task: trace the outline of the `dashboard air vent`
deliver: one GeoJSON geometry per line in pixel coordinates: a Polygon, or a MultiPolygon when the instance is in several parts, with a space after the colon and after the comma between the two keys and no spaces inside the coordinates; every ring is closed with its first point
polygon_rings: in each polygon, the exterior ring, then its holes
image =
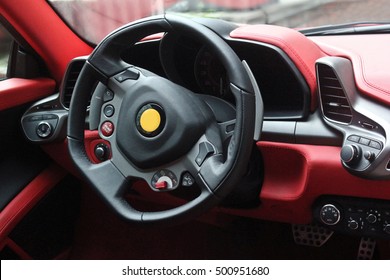
{"type": "Polygon", "coordinates": [[[320,97],[324,116],[328,119],[334,121],[347,124],[351,123],[352,119],[352,110],[343,88],[333,69],[329,66],[324,64],[317,64],[317,68],[319,87],[320,97]]]}
{"type": "Polygon", "coordinates": [[[69,108],[71,99],[76,82],[81,70],[85,63],[85,60],[81,59],[77,59],[79,60],[73,60],[69,65],[67,69],[63,85],[62,92],[62,103],[64,107],[69,108]]]}

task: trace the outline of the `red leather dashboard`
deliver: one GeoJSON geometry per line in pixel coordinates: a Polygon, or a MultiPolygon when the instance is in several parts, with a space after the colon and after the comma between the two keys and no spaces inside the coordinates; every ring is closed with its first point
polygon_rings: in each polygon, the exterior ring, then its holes
{"type": "Polygon", "coordinates": [[[331,56],[345,57],[352,61],[356,84],[361,93],[382,103],[390,106],[390,85],[389,72],[390,58],[388,48],[390,44],[390,35],[379,35],[371,34],[369,35],[328,36],[316,37],[311,37],[312,41],[318,45],[322,51],[331,56]]]}
{"type": "Polygon", "coordinates": [[[10,108],[43,98],[53,93],[55,88],[55,81],[47,78],[27,79],[14,78],[1,81],[0,86],[0,110],[2,110],[10,108]]]}

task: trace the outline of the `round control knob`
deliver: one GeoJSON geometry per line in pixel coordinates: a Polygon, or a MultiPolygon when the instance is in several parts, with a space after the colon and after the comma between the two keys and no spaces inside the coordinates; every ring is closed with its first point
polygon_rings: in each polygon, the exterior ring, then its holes
{"type": "Polygon", "coordinates": [[[340,212],[337,207],[332,204],[327,204],[323,206],[320,211],[320,218],[323,223],[327,225],[335,225],[340,221],[341,215],[340,217],[340,212]]]}
{"type": "Polygon", "coordinates": [[[359,225],[359,223],[355,220],[350,220],[348,223],[348,227],[353,230],[354,230],[358,229],[359,225]]]}
{"type": "Polygon", "coordinates": [[[359,147],[355,145],[347,145],[342,147],[340,155],[341,156],[341,160],[346,164],[351,165],[355,164],[359,159],[360,157],[360,147],[359,147]]]}
{"type": "Polygon", "coordinates": [[[171,190],[175,189],[178,185],[178,181],[176,176],[172,171],[165,169],[163,169],[154,174],[154,175],[151,181],[151,185],[153,190],[161,191],[166,190],[171,190]]]}
{"type": "Polygon", "coordinates": [[[385,233],[390,234],[390,224],[385,224],[383,229],[385,233]]]}
{"type": "Polygon", "coordinates": [[[377,219],[376,215],[375,215],[371,213],[372,214],[369,214],[366,218],[368,222],[372,224],[376,222],[377,220],[377,219]]]}
{"type": "Polygon", "coordinates": [[[369,151],[365,151],[367,152],[364,152],[364,158],[371,162],[374,161],[376,156],[374,155],[376,154],[369,151]]]}
{"type": "Polygon", "coordinates": [[[50,136],[52,132],[52,126],[48,122],[42,121],[44,122],[41,122],[37,125],[36,130],[37,135],[41,138],[46,138],[50,136]]]}
{"type": "Polygon", "coordinates": [[[102,143],[98,144],[97,144],[94,149],[94,153],[97,159],[101,161],[104,161],[108,159],[110,155],[110,151],[108,146],[106,144],[102,143]]]}

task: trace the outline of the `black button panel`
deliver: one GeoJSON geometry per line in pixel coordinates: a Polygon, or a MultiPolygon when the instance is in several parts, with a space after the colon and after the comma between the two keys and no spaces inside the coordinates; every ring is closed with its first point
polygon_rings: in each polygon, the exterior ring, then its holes
{"type": "Polygon", "coordinates": [[[352,135],[348,137],[348,140],[356,143],[359,143],[360,138],[361,137],[356,135],[352,135]]]}
{"type": "Polygon", "coordinates": [[[370,141],[369,139],[362,137],[361,137],[359,141],[360,144],[367,146],[369,145],[370,141]]]}
{"type": "Polygon", "coordinates": [[[32,141],[41,141],[45,140],[46,141],[50,139],[55,133],[58,123],[59,119],[58,115],[49,113],[42,113],[36,114],[28,115],[22,119],[22,123],[23,129],[28,139],[32,141]]]}
{"type": "Polygon", "coordinates": [[[348,136],[343,146],[340,154],[341,160],[345,166],[354,171],[364,172],[369,166],[377,160],[383,148],[383,144],[380,140],[359,135],[354,134],[348,136]],[[357,157],[354,157],[350,162],[345,156],[346,151],[352,147],[357,151],[353,154],[357,157]]]}
{"type": "Polygon", "coordinates": [[[370,139],[356,135],[351,135],[346,139],[352,142],[361,144],[365,146],[371,147],[375,149],[380,150],[382,149],[382,144],[381,142],[376,140],[370,139]]]}
{"type": "Polygon", "coordinates": [[[327,196],[320,199],[315,203],[314,212],[314,216],[316,220],[335,231],[337,231],[357,235],[383,238],[390,239],[390,201],[374,199],[355,198],[349,197],[327,196]],[[335,205],[340,212],[340,220],[337,224],[331,225],[324,223],[321,219],[321,210],[324,206],[330,204],[335,205]]]}

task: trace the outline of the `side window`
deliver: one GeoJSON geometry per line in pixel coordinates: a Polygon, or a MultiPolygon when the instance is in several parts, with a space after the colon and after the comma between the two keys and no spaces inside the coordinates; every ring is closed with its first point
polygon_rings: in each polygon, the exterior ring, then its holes
{"type": "Polygon", "coordinates": [[[7,70],[9,55],[10,57],[11,45],[13,40],[9,33],[5,30],[3,26],[0,24],[0,80],[5,79],[7,76],[7,70]]]}

